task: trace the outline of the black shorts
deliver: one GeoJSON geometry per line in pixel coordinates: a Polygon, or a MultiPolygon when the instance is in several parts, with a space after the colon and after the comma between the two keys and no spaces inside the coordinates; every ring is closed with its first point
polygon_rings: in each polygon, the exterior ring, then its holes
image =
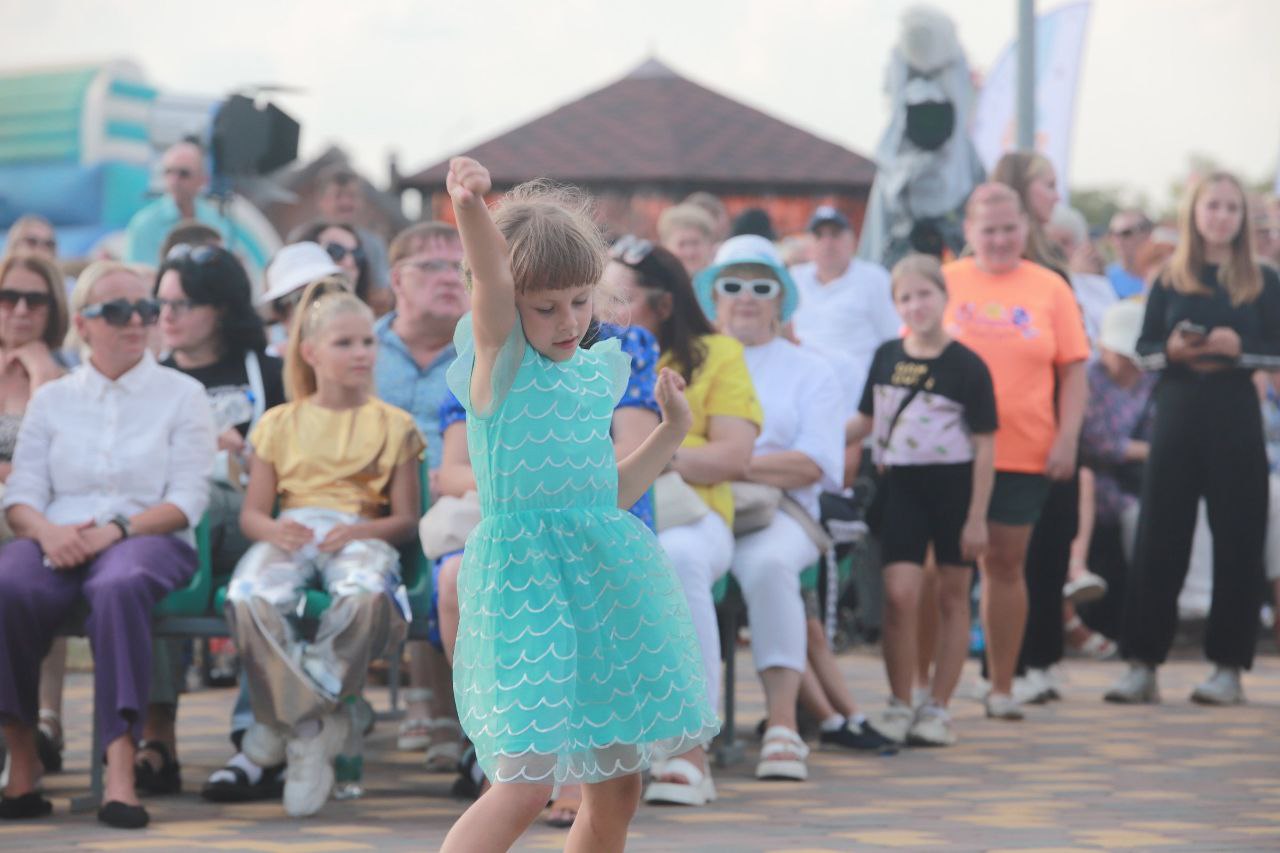
{"type": "Polygon", "coordinates": [[[891,467],[885,473],[880,487],[886,490],[881,536],[882,564],[901,562],[923,564],[930,543],[938,565],[967,566],[972,564],[962,558],[961,535],[968,516],[972,487],[972,463],[891,467]]]}

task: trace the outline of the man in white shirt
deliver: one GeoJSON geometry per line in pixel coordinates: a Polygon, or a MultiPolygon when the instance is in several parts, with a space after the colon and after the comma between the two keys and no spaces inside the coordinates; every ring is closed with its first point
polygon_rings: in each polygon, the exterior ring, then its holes
{"type": "Polygon", "coordinates": [[[855,414],[875,351],[883,341],[899,336],[901,321],[893,304],[890,276],[882,266],[853,257],[857,242],[847,217],[833,206],[822,206],[816,209],[808,225],[813,237],[813,262],[797,265],[790,270],[799,292],[799,305],[792,318],[792,333],[799,343],[812,348],[826,356],[835,369],[844,395],[844,412],[848,418],[855,414]]]}

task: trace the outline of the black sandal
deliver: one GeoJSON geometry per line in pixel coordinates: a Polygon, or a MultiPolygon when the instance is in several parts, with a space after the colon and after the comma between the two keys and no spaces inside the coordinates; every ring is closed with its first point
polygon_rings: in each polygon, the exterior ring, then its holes
{"type": "Polygon", "coordinates": [[[181,766],[173,757],[167,745],[160,741],[142,741],[139,745],[135,762],[135,787],[139,792],[154,795],[165,795],[179,793],[181,789],[181,766]],[[163,763],[158,771],[153,765],[141,756],[144,751],[150,751],[161,757],[163,763]]]}
{"type": "Polygon", "coordinates": [[[46,774],[60,773],[63,768],[63,757],[64,741],[60,716],[49,709],[41,709],[39,713],[39,718],[36,730],[36,738],[37,754],[46,774]]]}
{"type": "Polygon", "coordinates": [[[263,769],[259,781],[255,784],[250,782],[248,775],[243,768],[229,764],[214,773],[201,789],[202,798],[214,802],[246,802],[266,800],[278,800],[282,798],[284,789],[285,765],[263,769]],[[234,780],[212,779],[220,773],[230,773],[234,780]]]}
{"type": "Polygon", "coordinates": [[[129,805],[119,801],[109,801],[99,808],[97,815],[98,821],[113,828],[128,829],[141,829],[149,824],[149,816],[144,807],[129,805]]]}
{"type": "Polygon", "coordinates": [[[451,794],[455,797],[477,800],[482,793],[485,780],[483,770],[480,768],[474,747],[469,744],[458,763],[459,776],[452,785],[451,794]]]}
{"type": "Polygon", "coordinates": [[[18,820],[40,818],[52,814],[52,803],[46,799],[38,792],[33,791],[14,797],[6,797],[0,796],[0,820],[18,820]]]}

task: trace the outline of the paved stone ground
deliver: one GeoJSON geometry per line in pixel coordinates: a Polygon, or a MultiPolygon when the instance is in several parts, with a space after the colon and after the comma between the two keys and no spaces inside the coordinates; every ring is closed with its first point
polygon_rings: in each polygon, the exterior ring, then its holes
{"type": "MultiPolygon", "coordinates": [[[[1175,662],[1162,671],[1163,706],[1122,708],[1101,703],[1100,693],[1121,670],[1120,664],[1069,661],[1067,700],[1030,711],[1025,723],[987,722],[975,702],[959,698],[954,706],[962,742],[949,750],[910,750],[889,758],[814,752],[808,783],[757,782],[752,775],[758,745],[750,740],[745,762],[716,774],[721,800],[702,810],[642,807],[628,846],[633,851],[768,851],[778,853],[892,849],[961,851],[1280,850],[1280,658],[1264,656],[1246,682],[1250,705],[1210,710],[1189,704],[1186,697],[1205,669],[1199,662],[1175,662]]],[[[200,850],[317,853],[368,850],[435,850],[464,803],[448,798],[449,776],[425,774],[416,755],[394,753],[394,724],[382,722],[369,741],[365,799],[330,803],[319,816],[302,821],[287,819],[277,803],[219,806],[202,802],[195,793],[209,772],[228,756],[225,728],[234,694],[230,690],[204,691],[184,697],[180,721],[180,745],[188,794],[149,801],[154,826],[140,834],[101,829],[91,815],[68,815],[68,798],[87,788],[88,718],[92,689],[87,675],[74,675],[68,686],[68,772],[46,780],[57,810],[54,819],[22,825],[0,825],[0,850],[200,850]]],[[[879,658],[862,649],[840,658],[858,696],[877,703],[884,691],[879,658]]],[[[763,700],[757,682],[749,675],[740,686],[741,731],[758,721],[763,700]]],[[[565,831],[538,826],[528,832],[516,849],[527,851],[560,849],[565,831]]],[[[386,691],[372,691],[375,706],[386,707],[386,691]]],[[[749,654],[739,654],[740,672],[750,672],[749,654]]]]}

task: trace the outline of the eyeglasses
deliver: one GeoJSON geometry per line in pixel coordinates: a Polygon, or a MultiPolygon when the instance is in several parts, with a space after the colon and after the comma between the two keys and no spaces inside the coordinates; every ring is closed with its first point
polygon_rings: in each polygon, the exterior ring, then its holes
{"type": "Polygon", "coordinates": [[[164,176],[175,176],[181,179],[189,179],[194,175],[193,171],[184,167],[166,167],[163,171],[164,176]]]}
{"type": "Polygon", "coordinates": [[[459,262],[441,259],[427,259],[429,260],[409,261],[402,262],[404,266],[413,268],[423,273],[449,272],[460,273],[462,266],[459,262]]]}
{"type": "Polygon", "coordinates": [[[1148,229],[1142,226],[1132,226],[1124,229],[1113,230],[1109,232],[1112,237],[1116,239],[1128,239],[1137,235],[1141,235],[1147,233],[1148,229]]]}
{"type": "Polygon", "coordinates": [[[21,236],[21,242],[30,248],[35,249],[44,249],[52,253],[56,251],[57,245],[56,240],[52,238],[48,238],[44,239],[28,235],[21,236]]]}
{"type": "Polygon", "coordinates": [[[33,310],[49,307],[53,301],[51,295],[45,292],[31,292],[8,289],[0,289],[0,305],[11,309],[15,307],[21,302],[25,303],[28,310],[33,310]]]}
{"type": "Polygon", "coordinates": [[[716,293],[726,296],[736,296],[742,294],[746,294],[758,299],[767,300],[776,297],[781,291],[781,285],[778,281],[771,279],[749,279],[727,278],[715,279],[714,288],[716,293]]]}
{"type": "Polygon", "coordinates": [[[158,298],[154,300],[157,304],[160,310],[167,308],[174,314],[180,316],[200,304],[190,299],[185,298],[181,299],[168,299],[158,298]]]}
{"type": "Polygon", "coordinates": [[[610,257],[627,265],[634,266],[644,261],[655,247],[651,241],[631,235],[625,235],[617,240],[610,249],[610,257]]]}
{"type": "Polygon", "coordinates": [[[130,324],[133,314],[137,314],[143,326],[154,325],[159,317],[161,305],[157,299],[145,298],[132,302],[121,298],[88,306],[80,311],[80,315],[86,319],[102,318],[108,324],[115,327],[124,327],[130,324]]]}
{"type": "Polygon", "coordinates": [[[194,245],[186,243],[178,243],[171,247],[165,258],[166,262],[177,262],[190,261],[198,265],[202,265],[210,262],[218,256],[218,248],[210,245],[194,245]]]}
{"type": "Polygon", "coordinates": [[[362,248],[358,247],[354,248],[349,248],[339,243],[329,242],[324,245],[324,248],[334,262],[339,263],[349,254],[357,265],[364,263],[366,256],[362,248]]]}

